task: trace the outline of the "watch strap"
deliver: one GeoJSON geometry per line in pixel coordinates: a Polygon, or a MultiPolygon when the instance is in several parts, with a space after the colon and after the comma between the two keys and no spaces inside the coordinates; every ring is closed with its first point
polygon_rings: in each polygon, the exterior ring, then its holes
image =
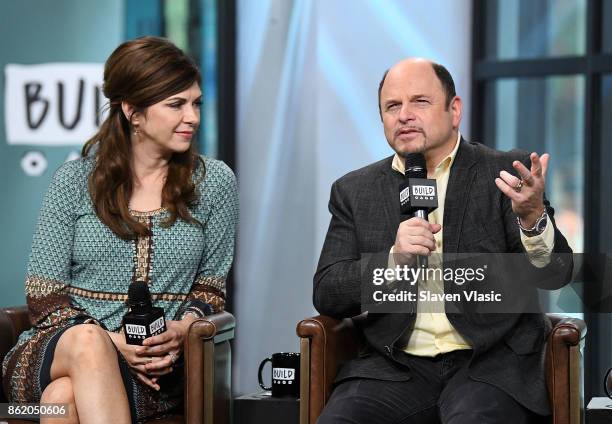
{"type": "Polygon", "coordinates": [[[542,234],[546,226],[548,217],[546,209],[545,209],[540,216],[536,221],[533,227],[529,228],[525,228],[522,224],[519,217],[517,217],[517,223],[520,229],[526,236],[531,237],[542,234]]]}

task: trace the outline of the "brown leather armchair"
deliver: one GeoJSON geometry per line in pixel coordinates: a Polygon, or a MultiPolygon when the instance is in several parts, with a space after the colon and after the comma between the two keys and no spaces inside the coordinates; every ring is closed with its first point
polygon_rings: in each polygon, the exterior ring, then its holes
{"type": "MultiPolygon", "coordinates": [[[[297,333],[300,338],[301,364],[300,411],[300,424],[315,424],[330,395],[333,381],[340,366],[348,360],[356,356],[360,342],[358,334],[351,320],[338,320],[325,316],[318,316],[300,321],[297,326],[297,333]]],[[[581,320],[552,314],[548,314],[554,326],[548,338],[546,357],[547,382],[552,410],[552,424],[580,424],[583,410],[582,393],[581,349],[586,333],[586,323],[581,320]]]]}
{"type": "MultiPolygon", "coordinates": [[[[212,424],[230,423],[231,411],[231,353],[230,342],[234,336],[235,318],[229,312],[221,312],[195,321],[190,327],[188,336],[184,343],[185,366],[184,403],[184,415],[178,415],[150,422],[157,424],[194,423],[212,424]]],[[[0,362],[15,343],[20,333],[31,327],[26,306],[0,309],[0,362]]],[[[13,424],[30,422],[18,420],[7,420],[13,424]]],[[[0,389],[0,402],[6,402],[5,396],[0,389]]]]}

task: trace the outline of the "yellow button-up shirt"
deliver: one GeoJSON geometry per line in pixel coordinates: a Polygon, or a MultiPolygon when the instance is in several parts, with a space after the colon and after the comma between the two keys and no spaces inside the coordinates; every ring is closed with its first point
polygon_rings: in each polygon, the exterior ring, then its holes
{"type": "MultiPolygon", "coordinates": [[[[462,349],[471,349],[470,345],[452,325],[444,313],[427,311],[427,307],[418,301],[415,323],[404,348],[405,352],[412,355],[433,357],[439,354],[462,349]]],[[[432,177],[436,179],[438,198],[438,208],[428,214],[428,221],[433,224],[440,224],[444,229],[443,219],[446,193],[450,171],[460,145],[461,135],[459,134],[454,148],[435,168],[432,177]]],[[[523,244],[530,260],[535,266],[544,267],[549,261],[554,245],[554,231],[549,220],[544,231],[541,235],[530,237],[525,236],[517,226],[523,244]]],[[[434,253],[443,253],[443,229],[434,234],[436,249],[434,253]]],[[[443,292],[443,284],[439,281],[426,281],[423,285],[425,289],[443,292]]],[[[392,162],[393,170],[404,174],[404,160],[396,154],[392,162]]],[[[430,259],[430,266],[435,266],[440,264],[432,264],[430,259]]],[[[390,252],[393,253],[393,246],[390,252]]],[[[392,261],[392,254],[389,259],[392,261]]]]}

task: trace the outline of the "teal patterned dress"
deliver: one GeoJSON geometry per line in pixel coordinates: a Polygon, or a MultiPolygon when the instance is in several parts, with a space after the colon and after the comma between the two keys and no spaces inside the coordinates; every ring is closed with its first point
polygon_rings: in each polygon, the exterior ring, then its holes
{"type": "MultiPolygon", "coordinates": [[[[150,227],[152,235],[128,241],[118,237],[96,216],[88,189],[88,179],[96,159],[88,157],[66,163],[57,170],[44,199],[33,241],[25,285],[26,297],[33,328],[21,335],[15,347],[7,354],[3,363],[3,386],[11,402],[39,402],[42,391],[50,381],[49,373],[55,344],[64,330],[78,323],[93,323],[115,332],[120,330],[122,318],[127,311],[127,295],[129,284],[139,278],[148,282],[154,305],[164,308],[166,319],[179,320],[187,311],[200,316],[225,309],[225,280],[233,259],[235,232],[238,216],[238,203],[236,181],[232,171],[221,161],[204,157],[193,174],[199,197],[190,207],[191,214],[200,224],[188,223],[179,219],[168,228],[159,225],[169,214],[164,208],[149,212],[131,212],[134,217],[150,227]]],[[[167,384],[160,383],[160,392],[151,389],[130,375],[125,362],[119,353],[121,370],[135,422],[164,413],[180,405],[182,399],[180,375],[167,384]]]]}

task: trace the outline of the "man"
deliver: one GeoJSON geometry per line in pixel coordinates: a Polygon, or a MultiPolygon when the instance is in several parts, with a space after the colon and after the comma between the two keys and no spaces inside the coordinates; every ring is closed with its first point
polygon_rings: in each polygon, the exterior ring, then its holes
{"type": "MultiPolygon", "coordinates": [[[[396,155],[345,175],[333,184],[329,206],[332,216],[314,280],[314,305],[320,313],[339,318],[353,317],[361,313],[362,270],[365,253],[390,252],[408,262],[415,256],[435,253],[498,252],[521,253],[527,257],[529,266],[553,280],[556,287],[569,282],[572,266],[571,259],[551,258],[557,252],[571,252],[565,239],[555,226],[552,209],[544,197],[544,186],[549,156],[515,151],[504,153],[462,139],[459,130],[463,101],[456,95],[452,77],[444,67],[423,59],[407,59],[393,66],[384,76],[379,88],[379,108],[386,138],[396,155]],[[426,220],[414,217],[400,223],[398,186],[404,179],[404,155],[417,152],[424,153],[429,177],[437,179],[439,206],[426,220]]],[[[345,365],[336,378],[334,391],[318,423],[511,423],[525,423],[550,412],[544,376],[543,349],[550,323],[543,314],[395,313],[391,314],[370,314],[358,324],[365,337],[365,345],[358,357],[345,365]]]]}

